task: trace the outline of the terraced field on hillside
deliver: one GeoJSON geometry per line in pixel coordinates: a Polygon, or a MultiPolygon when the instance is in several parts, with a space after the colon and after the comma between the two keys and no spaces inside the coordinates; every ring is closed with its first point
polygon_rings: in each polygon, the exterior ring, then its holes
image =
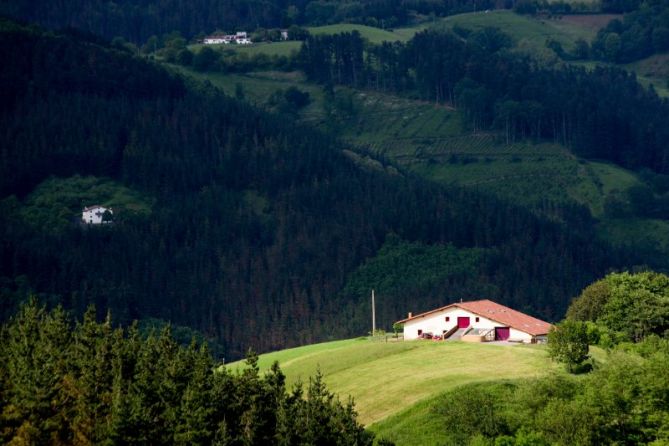
{"type": "Polygon", "coordinates": [[[648,258],[657,258],[661,265],[669,251],[666,230],[669,226],[666,222],[636,219],[610,220],[604,213],[607,197],[612,195],[623,196],[630,187],[641,184],[637,175],[612,164],[576,158],[565,146],[545,142],[519,141],[508,143],[500,135],[493,132],[472,131],[465,126],[459,112],[450,107],[377,92],[336,88],[339,93],[351,99],[351,110],[333,113],[333,104],[326,104],[323,88],[307,81],[301,72],[258,72],[243,74],[199,73],[180,67],[175,67],[179,72],[202,81],[206,80],[233,96],[238,84],[242,86],[245,96],[251,102],[263,107],[274,92],[294,86],[308,92],[313,101],[300,112],[296,119],[334,131],[347,142],[372,156],[383,157],[424,177],[442,184],[466,186],[497,195],[518,204],[533,207],[546,201],[579,203],[588,207],[593,216],[601,220],[598,226],[599,236],[615,245],[633,247],[640,243],[648,258]]]}
{"type": "Polygon", "coordinates": [[[557,144],[522,141],[507,143],[500,135],[490,132],[475,132],[465,127],[460,114],[452,108],[370,92],[358,93],[359,111],[344,133],[345,139],[374,153],[390,159],[423,176],[444,184],[455,184],[478,188],[513,200],[518,203],[532,205],[542,200],[573,201],[587,205],[595,216],[602,216],[606,195],[616,191],[623,191],[639,182],[635,175],[614,165],[577,159],[564,147],[557,144]]]}

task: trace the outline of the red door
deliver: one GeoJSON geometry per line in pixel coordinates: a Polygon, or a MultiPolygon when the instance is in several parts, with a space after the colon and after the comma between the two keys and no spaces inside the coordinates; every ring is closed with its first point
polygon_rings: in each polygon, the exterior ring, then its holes
{"type": "Polygon", "coordinates": [[[469,327],[470,323],[470,318],[468,317],[458,317],[457,320],[458,324],[458,328],[465,328],[469,327]]]}
{"type": "Polygon", "coordinates": [[[495,339],[498,340],[508,340],[510,336],[510,328],[508,327],[496,327],[495,330],[495,339]]]}

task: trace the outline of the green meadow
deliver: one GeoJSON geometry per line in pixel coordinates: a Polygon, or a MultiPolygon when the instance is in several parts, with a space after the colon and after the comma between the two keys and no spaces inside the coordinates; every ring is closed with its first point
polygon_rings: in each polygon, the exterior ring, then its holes
{"type": "MultiPolygon", "coordinates": [[[[298,382],[305,382],[320,369],[330,390],[343,399],[353,396],[361,421],[367,425],[371,425],[429,398],[462,385],[476,382],[537,377],[557,368],[549,360],[544,346],[481,344],[457,342],[409,341],[383,342],[360,338],[312,345],[260,355],[259,365],[262,370],[267,370],[274,361],[278,361],[287,378],[288,386],[298,382]]],[[[237,362],[226,366],[230,369],[239,369],[244,363],[237,362]]]]}
{"type": "Polygon", "coordinates": [[[415,33],[418,28],[409,28],[408,32],[399,31],[403,28],[398,29],[398,32],[385,30],[378,28],[363,25],[353,24],[336,24],[307,28],[312,35],[337,34],[347,32],[358,31],[362,37],[372,43],[377,44],[387,41],[405,41],[410,39],[415,33]]]}
{"type": "Polygon", "coordinates": [[[476,31],[488,27],[497,27],[511,37],[515,45],[543,48],[548,39],[554,40],[562,44],[565,49],[571,49],[575,41],[580,38],[590,42],[596,35],[596,28],[560,19],[543,19],[517,14],[511,11],[501,10],[485,11],[455,15],[444,18],[437,23],[434,27],[451,29],[456,26],[476,31]]]}

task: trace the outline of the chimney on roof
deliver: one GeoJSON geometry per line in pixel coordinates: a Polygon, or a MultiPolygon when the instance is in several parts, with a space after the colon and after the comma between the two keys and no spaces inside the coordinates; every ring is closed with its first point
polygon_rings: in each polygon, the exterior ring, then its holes
{"type": "Polygon", "coordinates": [[[461,297],[460,302],[461,303],[463,303],[463,299],[461,297]]]}
{"type": "Polygon", "coordinates": [[[408,318],[412,318],[412,312],[408,312],[408,318]]]}

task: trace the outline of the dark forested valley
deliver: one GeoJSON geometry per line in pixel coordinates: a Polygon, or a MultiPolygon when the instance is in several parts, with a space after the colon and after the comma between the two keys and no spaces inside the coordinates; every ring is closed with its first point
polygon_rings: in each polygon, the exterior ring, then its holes
{"type": "MultiPolygon", "coordinates": [[[[49,304],[60,303],[80,314],[92,303],[102,315],[108,308],[117,323],[129,323],[132,319],[155,318],[191,327],[223,344],[226,358],[239,358],[250,344],[261,351],[366,332],[368,316],[360,294],[350,291],[364,286],[365,274],[384,274],[384,260],[352,276],[354,271],[383,247],[389,259],[406,248],[397,239],[423,246],[450,246],[458,255],[426,250],[445,264],[467,258],[472,266],[450,274],[435,273],[428,289],[468,290],[471,296],[480,293],[549,319],[559,319],[569,300],[584,285],[614,266],[644,262],[631,254],[615,251],[594,240],[589,216],[577,207],[556,209],[562,218],[549,220],[489,196],[467,190],[433,185],[402,171],[392,174],[362,168],[340,152],[345,146],[327,134],[294,124],[225,96],[211,87],[192,85],[157,66],[94,40],[68,34],[53,34],[3,21],[0,51],[6,63],[2,70],[3,95],[0,119],[2,156],[0,162],[2,312],[6,318],[27,295],[34,294],[49,304]],[[113,226],[84,227],[73,221],[86,203],[79,199],[58,208],[50,188],[80,185],[79,176],[101,178],[145,204],[142,212],[118,209],[113,226]]],[[[387,326],[406,310],[406,301],[425,309],[443,301],[443,293],[429,292],[410,275],[402,288],[416,295],[394,292],[382,313],[387,326]]]]}

